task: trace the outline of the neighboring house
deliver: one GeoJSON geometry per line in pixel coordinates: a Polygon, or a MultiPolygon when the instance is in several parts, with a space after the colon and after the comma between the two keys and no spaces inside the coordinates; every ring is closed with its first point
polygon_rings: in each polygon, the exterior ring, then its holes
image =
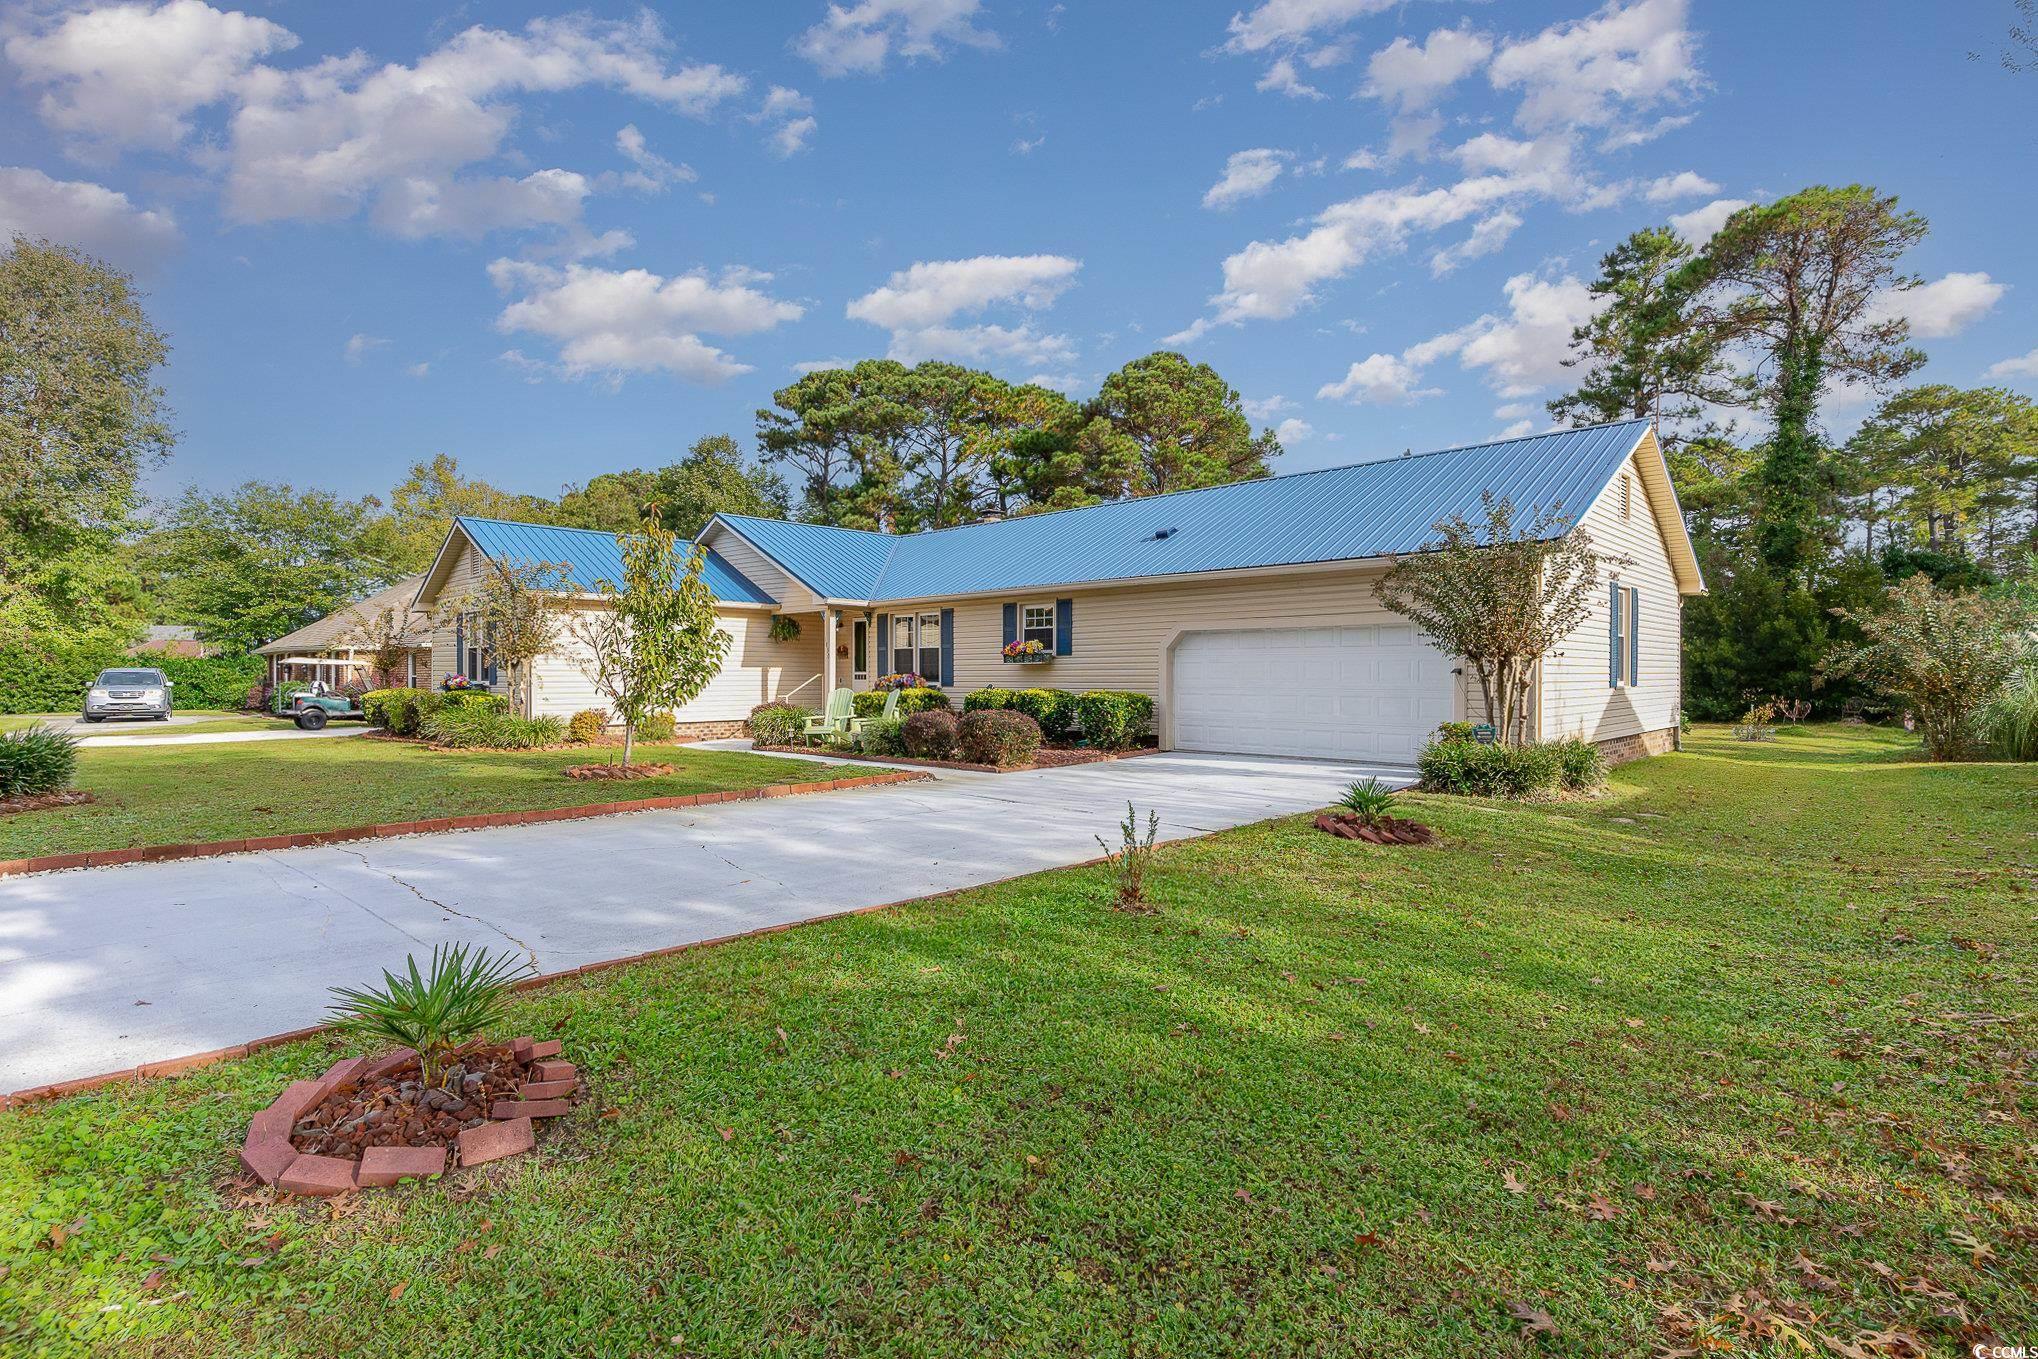
{"type": "Polygon", "coordinates": [[[126,654],[130,656],[151,656],[188,658],[203,658],[213,654],[217,647],[199,640],[195,628],[179,625],[149,625],[142,640],[126,647],[126,654]]]}
{"type": "MultiPolygon", "coordinates": [[[[1136,689],[1156,698],[1159,743],[1177,749],[1409,762],[1440,721],[1482,718],[1476,682],[1376,600],[1373,586],[1395,558],[1431,542],[1436,521],[1454,512],[1476,517],[1485,490],[1525,508],[1562,506],[1605,552],[1624,558],[1596,592],[1593,618],[1541,666],[1532,720],[1538,737],[1585,736],[1618,758],[1668,749],[1675,741],[1681,698],[1681,599],[1705,588],[1650,423],[1631,421],[916,534],[895,535],[730,515],[714,517],[699,536],[732,646],[719,677],[675,717],[692,736],[735,734],[754,704],[782,698],[819,708],[830,689],[910,670],[961,694],[984,686],[1136,689]],[[1037,639],[1053,659],[1033,666],[1006,661],[1005,644],[1037,639]],[[800,623],[797,639],[774,642],[768,624],[775,613],[800,623]]],[[[417,592],[424,607],[459,598],[487,560],[568,564],[580,585],[622,574],[615,538],[601,533],[462,518],[417,592]]],[[[532,710],[557,715],[600,705],[565,646],[535,667],[532,710]]],[[[486,643],[457,619],[434,634],[432,674],[488,678],[486,643]]]]}
{"type": "Polygon", "coordinates": [[[413,604],[423,577],[412,576],[256,649],[256,653],[268,658],[270,682],[325,680],[329,685],[381,683],[385,677],[370,674],[374,643],[369,638],[386,612],[402,627],[401,638],[410,644],[396,672],[385,678],[394,685],[423,685],[431,682],[431,632],[429,619],[413,604]]]}

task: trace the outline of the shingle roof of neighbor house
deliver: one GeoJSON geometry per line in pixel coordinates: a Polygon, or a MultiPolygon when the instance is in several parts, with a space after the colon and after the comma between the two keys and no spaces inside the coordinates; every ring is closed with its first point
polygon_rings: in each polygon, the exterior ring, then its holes
{"type": "MultiPolygon", "coordinates": [[[[462,516],[456,522],[490,559],[570,568],[572,584],[589,591],[597,580],[622,582],[624,571],[619,537],[603,531],[558,527],[462,516]]],[[[719,601],[768,605],[777,602],[710,549],[705,555],[703,579],[719,601]]],[[[691,552],[693,545],[681,539],[679,549],[683,554],[691,552]]]]}
{"type": "MultiPolygon", "coordinates": [[[[270,655],[344,648],[348,646],[347,635],[356,629],[355,616],[372,623],[385,609],[407,613],[423,579],[422,575],[410,577],[255,649],[258,654],[270,655]]],[[[416,638],[407,638],[421,647],[429,643],[426,630],[419,628],[416,638]]],[[[406,617],[406,633],[421,622],[420,618],[406,617]]]]}
{"type": "Polygon", "coordinates": [[[1650,421],[1638,420],[1513,439],[928,532],[894,535],[732,515],[717,517],[824,598],[843,600],[907,600],[1168,575],[1374,558],[1416,551],[1434,538],[1433,524],[1451,513],[1476,514],[1485,490],[1526,510],[1554,507],[1581,516],[1650,431],[1650,421]]]}

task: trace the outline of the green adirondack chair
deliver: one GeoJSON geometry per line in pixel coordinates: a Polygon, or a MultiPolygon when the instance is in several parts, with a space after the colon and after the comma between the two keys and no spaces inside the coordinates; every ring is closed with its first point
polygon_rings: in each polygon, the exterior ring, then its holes
{"type": "Polygon", "coordinates": [[[806,720],[803,730],[804,737],[810,742],[815,738],[838,734],[848,735],[853,711],[853,692],[848,688],[838,688],[831,694],[824,714],[806,720]]]}
{"type": "Polygon", "coordinates": [[[852,738],[859,737],[867,725],[874,720],[888,720],[897,718],[900,701],[900,692],[895,689],[888,693],[881,713],[878,718],[852,717],[849,726],[849,733],[852,738]]]}

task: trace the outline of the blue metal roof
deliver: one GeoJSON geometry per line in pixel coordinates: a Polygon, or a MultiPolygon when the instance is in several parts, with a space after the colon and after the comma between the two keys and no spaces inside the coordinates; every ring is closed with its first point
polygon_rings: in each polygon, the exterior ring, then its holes
{"type": "Polygon", "coordinates": [[[1373,558],[1416,551],[1434,538],[1433,524],[1452,513],[1476,516],[1483,491],[1510,499],[1524,513],[1554,507],[1581,516],[1639,444],[1650,423],[1628,421],[1142,498],[914,534],[895,535],[725,515],[723,520],[826,599],[910,600],[1168,575],[1373,558]]]}
{"type": "MultiPolygon", "coordinates": [[[[527,565],[546,565],[564,568],[573,587],[590,592],[599,579],[620,583],[624,573],[620,538],[607,532],[462,516],[456,521],[486,556],[496,560],[527,565]]],[[[710,549],[705,554],[703,580],[719,601],[771,605],[777,602],[710,549]]],[[[680,540],[679,551],[690,554],[693,544],[680,540]]]]}

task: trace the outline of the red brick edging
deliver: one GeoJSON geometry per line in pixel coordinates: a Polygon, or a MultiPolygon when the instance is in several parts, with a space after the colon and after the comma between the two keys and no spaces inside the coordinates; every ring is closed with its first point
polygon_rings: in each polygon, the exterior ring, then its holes
{"type": "Polygon", "coordinates": [[[0,877],[50,871],[179,860],[327,845],[343,842],[598,817],[645,811],[672,809],[922,780],[928,775],[899,771],[848,778],[689,795],[682,795],[524,811],[472,815],[336,829],[327,831],[208,842],[149,846],[54,855],[0,861],[0,877]]]}

